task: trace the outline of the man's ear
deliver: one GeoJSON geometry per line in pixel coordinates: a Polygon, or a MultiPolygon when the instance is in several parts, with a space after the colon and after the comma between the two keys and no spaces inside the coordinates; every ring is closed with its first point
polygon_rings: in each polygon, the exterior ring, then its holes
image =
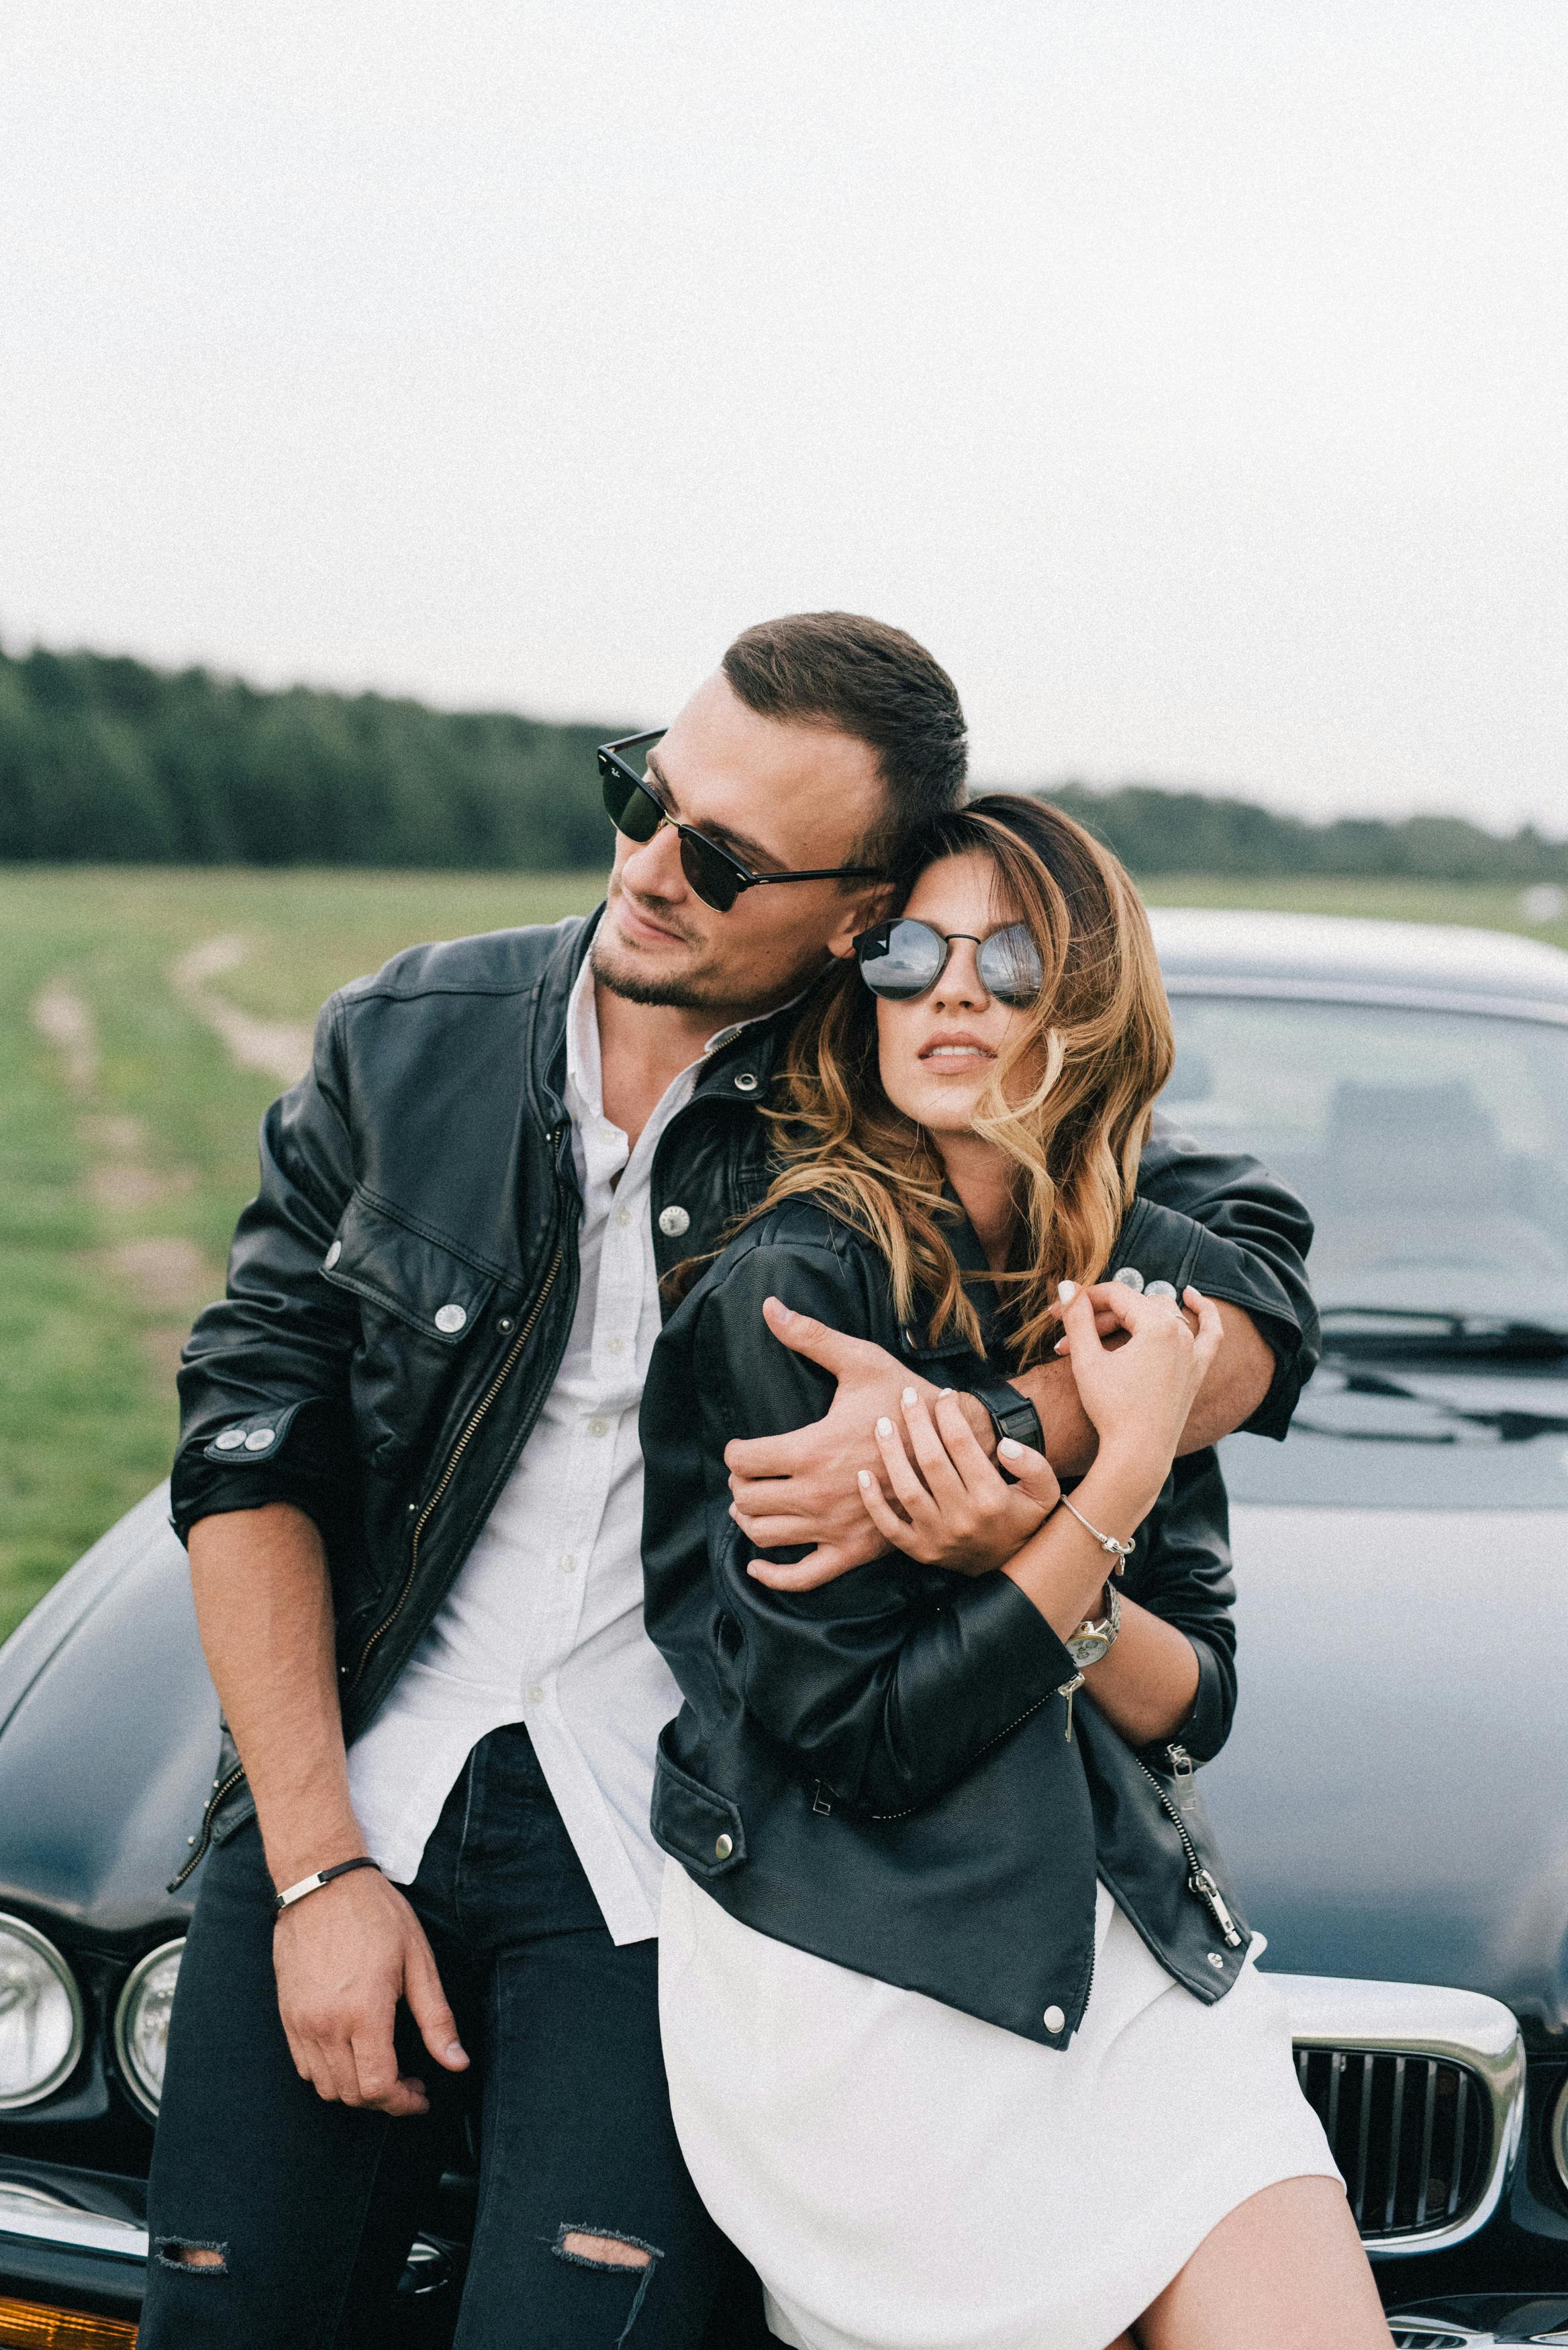
{"type": "Polygon", "coordinates": [[[846,960],[852,955],[854,939],[883,919],[892,909],[895,894],[892,885],[879,882],[844,898],[841,923],[827,941],[827,951],[836,959],[846,960]]]}

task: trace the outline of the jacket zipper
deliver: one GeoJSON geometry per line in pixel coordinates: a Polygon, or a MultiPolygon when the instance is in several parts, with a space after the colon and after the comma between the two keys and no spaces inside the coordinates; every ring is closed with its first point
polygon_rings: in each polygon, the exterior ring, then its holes
{"type": "MultiPolygon", "coordinates": [[[[1063,1692],[1054,1689],[1038,1700],[1013,1721],[996,1733],[974,1752],[971,1765],[1008,1736],[1054,1696],[1063,1692]]],[[[913,1804],[898,1811],[867,1815],[872,1822],[884,1823],[908,1817],[923,1806],[913,1804]]],[[[823,1783],[819,1779],[815,1783],[813,1809],[826,1817],[832,1810],[831,1802],[825,1804],[820,1800],[823,1783]]]]}
{"type": "Polygon", "coordinates": [[[1181,1814],[1153,1773],[1135,1756],[1133,1761],[1152,1787],[1163,1811],[1175,1827],[1180,1839],[1188,1863],[1188,1887],[1207,1908],[1229,1948],[1239,1948],[1243,1939],[1212,1875],[1202,1866],[1181,1814]]]}
{"type": "Polygon", "coordinates": [[[166,1888],[171,1894],[180,1889],[202,1858],[211,1843],[216,1812],[226,1796],[244,1775],[243,1766],[239,1766],[214,1786],[204,1807],[199,1835],[190,1840],[193,1847],[185,1862],[166,1888]]]}
{"type": "Polygon", "coordinates": [[[398,1620],[415,1580],[421,1542],[425,1525],[448,1490],[462,1455],[515,1366],[535,1326],[560,1269],[565,1245],[559,1243],[540,1290],[499,1371],[480,1401],[454,1445],[439,1481],[416,1520],[411,1539],[409,1567],[393,1607],[367,1638],[348,1684],[351,1690],[362,1677],[372,1649],[398,1620]]]}

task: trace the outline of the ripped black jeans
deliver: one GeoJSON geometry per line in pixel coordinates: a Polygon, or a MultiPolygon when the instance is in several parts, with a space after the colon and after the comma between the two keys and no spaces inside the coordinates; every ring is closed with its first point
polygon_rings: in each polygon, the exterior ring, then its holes
{"type": "Polygon", "coordinates": [[[747,2292],[735,2295],[734,2259],[692,2189],[671,2126],[659,2033],[656,1940],[614,1946],[522,1727],[514,1725],[483,1740],[449,1798],[411,1891],[475,2067],[457,2085],[401,2035],[403,2070],[420,2072],[433,2094],[431,2117],[396,2119],[322,2101],[294,2070],[278,2016],[272,1963],[272,1888],[254,1823],[209,1854],[179,1983],[150,2188],[151,2260],[140,2350],[382,2350],[400,2336],[393,2314],[396,2280],[453,2138],[453,2101],[477,2093],[481,2157],[478,2207],[455,2343],[457,2350],[691,2350],[704,2344],[767,2340],[747,2292]],[[583,2238],[613,2238],[628,2266],[583,2256],[583,2238]],[[207,2248],[220,2263],[195,2269],[178,2261],[179,2247],[207,2248]]]}

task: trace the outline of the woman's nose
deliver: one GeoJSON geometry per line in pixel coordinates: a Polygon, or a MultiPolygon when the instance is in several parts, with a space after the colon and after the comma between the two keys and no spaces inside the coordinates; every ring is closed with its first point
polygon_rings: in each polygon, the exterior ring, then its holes
{"type": "Polygon", "coordinates": [[[951,941],[948,961],[933,989],[931,999],[934,1008],[981,1010],[990,1004],[989,993],[978,972],[976,944],[961,938],[951,941]]]}

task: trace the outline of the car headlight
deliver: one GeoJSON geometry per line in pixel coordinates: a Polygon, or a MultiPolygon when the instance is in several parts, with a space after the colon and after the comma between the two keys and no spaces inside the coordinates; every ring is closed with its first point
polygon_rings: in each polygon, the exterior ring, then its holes
{"type": "Polygon", "coordinates": [[[142,1958],[128,1978],[115,2012],[114,2044],[121,2073],[132,2094],[151,2117],[157,2115],[163,2087],[170,2012],[185,1942],[183,1938],[156,1948],[142,1958]]]}
{"type": "Polygon", "coordinates": [[[0,1913],[0,2111],[14,2110],[46,2098],[69,2076],[80,2056],[84,2035],[83,2008],[77,1983],[64,1958],[42,1934],[19,1918],[0,1913]]]}

